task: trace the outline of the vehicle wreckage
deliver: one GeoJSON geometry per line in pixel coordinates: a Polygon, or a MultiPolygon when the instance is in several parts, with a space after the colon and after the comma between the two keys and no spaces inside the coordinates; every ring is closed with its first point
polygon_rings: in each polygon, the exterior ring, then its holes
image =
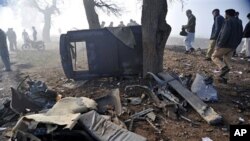
{"type": "Polygon", "coordinates": [[[83,79],[91,79],[99,77],[103,77],[116,76],[118,77],[123,76],[133,76],[138,75],[142,73],[142,37],[141,26],[131,26],[127,27],[116,27],[99,29],[72,31],[67,32],[67,34],[62,34],[60,38],[60,49],[61,61],[63,68],[65,74],[67,78],[78,80],[83,79]],[[85,44],[82,48],[86,48],[87,63],[88,69],[86,70],[77,70],[76,66],[78,62],[82,62],[85,60],[77,60],[78,55],[83,56],[84,54],[78,54],[78,48],[81,48],[80,43],[85,44]]]}
{"type": "MultiPolygon", "coordinates": [[[[127,97],[124,104],[120,98],[119,89],[115,89],[105,96],[94,99],[90,99],[86,97],[67,97],[63,98],[55,92],[48,89],[47,85],[41,81],[32,80],[30,77],[26,77],[16,88],[11,88],[12,92],[12,100],[9,107],[16,113],[12,115],[16,118],[16,114],[23,115],[18,121],[12,131],[11,140],[33,141],[52,140],[67,140],[112,141],[129,140],[144,141],[148,139],[138,134],[132,132],[134,125],[138,120],[142,120],[146,122],[154,129],[156,134],[162,134],[162,129],[156,123],[156,118],[163,121],[166,121],[165,117],[169,116],[170,111],[169,107],[174,107],[174,114],[179,118],[191,123],[193,125],[199,126],[200,123],[186,117],[182,114],[186,112],[188,103],[208,124],[215,125],[222,123],[222,116],[215,112],[214,109],[202,101],[217,100],[216,93],[211,86],[212,80],[197,74],[197,78],[191,87],[195,93],[191,92],[187,87],[188,79],[185,83],[177,74],[163,72],[158,74],[149,73],[148,74],[153,85],[148,86],[138,85],[127,85],[124,90],[126,94],[130,90],[138,88],[145,90],[146,96],[140,97],[127,97]],[[141,110],[133,113],[127,112],[125,105],[129,104],[134,105],[139,105],[146,101],[144,97],[148,100],[153,101],[153,105],[149,104],[141,110]],[[195,83],[202,84],[202,89],[205,89],[212,88],[208,91],[203,91],[197,88],[195,83]],[[120,120],[125,113],[129,116],[124,120],[120,120]]],[[[70,79],[81,80],[85,80],[102,77],[139,76],[142,71],[142,57],[141,26],[132,26],[134,27],[114,28],[108,28],[91,30],[71,31],[61,36],[60,41],[60,52],[62,65],[66,76],[70,79]],[[85,42],[88,62],[88,70],[82,71],[77,70],[76,66],[78,62],[77,57],[78,52],[77,48],[78,42],[85,42]]],[[[74,88],[74,86],[66,86],[69,88],[74,88]]]]}

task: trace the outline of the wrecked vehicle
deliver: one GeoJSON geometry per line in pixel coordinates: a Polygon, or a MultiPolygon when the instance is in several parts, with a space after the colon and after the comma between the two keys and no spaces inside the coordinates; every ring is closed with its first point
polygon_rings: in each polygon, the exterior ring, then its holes
{"type": "Polygon", "coordinates": [[[83,79],[92,79],[98,77],[107,77],[112,76],[116,77],[123,76],[133,76],[138,75],[142,73],[142,37],[141,26],[132,26],[130,27],[119,27],[87,30],[72,31],[67,32],[67,34],[62,34],[60,38],[60,49],[61,61],[64,72],[67,78],[78,80],[83,79]]]}

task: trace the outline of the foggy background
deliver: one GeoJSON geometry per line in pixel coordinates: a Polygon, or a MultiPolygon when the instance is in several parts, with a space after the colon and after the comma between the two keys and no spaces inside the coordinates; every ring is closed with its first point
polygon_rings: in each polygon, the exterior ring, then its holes
{"type": "MultiPolygon", "coordinates": [[[[186,24],[187,20],[185,13],[186,9],[191,9],[196,17],[197,21],[196,33],[196,37],[209,38],[213,21],[213,17],[211,13],[212,9],[218,8],[221,10],[221,14],[224,16],[225,9],[232,8],[240,12],[240,17],[243,22],[243,27],[248,21],[246,16],[250,11],[250,0],[184,0],[183,8],[181,3],[177,0],[172,0],[172,2],[169,2],[169,11],[167,17],[167,21],[172,27],[172,31],[171,36],[180,37],[179,34],[182,25],[186,24]]],[[[42,30],[43,26],[43,15],[36,9],[29,6],[29,0],[8,0],[8,6],[0,7],[0,27],[6,32],[8,28],[12,27],[16,31],[19,41],[21,38],[21,34],[24,28],[31,36],[32,32],[31,26],[34,26],[38,29],[38,39],[41,39],[42,30]]],[[[88,27],[87,21],[82,0],[61,0],[63,1],[58,0],[58,7],[60,10],[60,14],[56,14],[52,16],[52,21],[51,36],[57,36],[70,30],[81,29],[87,29],[88,27]]],[[[126,25],[132,17],[139,24],[141,20],[141,2],[137,0],[112,0],[118,5],[123,8],[122,17],[117,17],[113,15],[108,15],[101,10],[97,10],[99,16],[100,22],[105,21],[107,27],[111,21],[115,22],[114,23],[114,27],[118,25],[120,21],[124,21],[126,25]]],[[[53,0],[47,0],[48,2],[53,0]]]]}

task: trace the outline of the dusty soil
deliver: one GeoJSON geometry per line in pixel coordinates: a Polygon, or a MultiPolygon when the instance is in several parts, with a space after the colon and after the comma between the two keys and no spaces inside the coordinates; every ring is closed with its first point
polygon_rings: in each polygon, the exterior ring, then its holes
{"type": "MultiPolygon", "coordinates": [[[[208,125],[191,107],[188,107],[188,112],[184,115],[195,121],[200,123],[200,126],[194,126],[188,122],[180,119],[172,119],[163,114],[161,110],[156,108],[151,100],[145,100],[142,104],[137,106],[127,105],[122,105],[125,107],[132,113],[138,112],[146,108],[151,107],[155,108],[157,114],[162,116],[166,119],[159,118],[154,122],[163,132],[159,134],[145,121],[141,121],[135,122],[132,131],[146,137],[150,141],[168,140],[173,141],[181,141],[185,140],[190,141],[199,141],[204,137],[208,137],[215,141],[225,141],[229,140],[229,132],[224,128],[228,129],[230,124],[239,124],[239,117],[241,117],[245,120],[245,124],[250,124],[250,114],[249,107],[250,105],[246,105],[245,109],[234,104],[231,100],[238,100],[245,101],[249,104],[250,91],[250,64],[237,58],[233,62],[233,67],[230,75],[230,79],[227,85],[215,82],[215,86],[218,92],[219,101],[215,103],[208,103],[208,105],[214,108],[216,112],[223,116],[224,124],[217,126],[208,125]]],[[[148,80],[144,80],[139,78],[119,80],[109,78],[105,78],[88,81],[86,84],[76,89],[68,89],[62,86],[65,82],[67,80],[64,75],[61,66],[57,46],[56,48],[45,51],[38,51],[34,50],[17,52],[16,56],[19,63],[13,64],[18,67],[18,77],[22,78],[27,75],[31,75],[31,78],[45,81],[50,88],[65,96],[73,96],[77,97],[84,96],[89,97],[94,99],[106,93],[115,88],[119,88],[122,101],[124,104],[124,98],[132,96],[140,96],[145,92],[141,90],[137,89],[126,92],[123,90],[127,85],[136,84],[148,84],[148,80]]],[[[183,74],[183,75],[190,74],[194,77],[197,72],[205,72],[209,75],[217,75],[212,72],[218,68],[211,62],[204,61],[204,56],[202,51],[186,55],[184,52],[183,47],[175,46],[169,46],[165,51],[164,66],[164,71],[177,73],[178,75],[183,74]]],[[[128,114],[124,114],[119,118],[123,121],[127,119],[128,114]]]]}

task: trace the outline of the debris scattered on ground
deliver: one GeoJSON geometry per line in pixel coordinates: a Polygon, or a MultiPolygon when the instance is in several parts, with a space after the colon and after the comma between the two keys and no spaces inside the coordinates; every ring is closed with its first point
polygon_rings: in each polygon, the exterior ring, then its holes
{"type": "Polygon", "coordinates": [[[9,100],[5,100],[4,103],[0,103],[0,127],[5,124],[9,122],[16,121],[18,117],[18,115],[11,109],[10,105],[11,101],[9,100]]]}
{"type": "Polygon", "coordinates": [[[62,86],[69,89],[74,89],[78,88],[82,86],[89,81],[85,80],[86,81],[75,81],[71,79],[70,79],[66,81],[62,86]]]}
{"type": "Polygon", "coordinates": [[[134,105],[138,105],[141,104],[142,100],[140,97],[128,97],[130,98],[126,98],[127,103],[134,105]]]}
{"type": "Polygon", "coordinates": [[[11,88],[12,94],[11,107],[15,112],[19,114],[21,113],[34,112],[38,112],[42,110],[50,109],[56,102],[57,101],[61,99],[61,96],[56,93],[58,92],[53,91],[48,89],[48,87],[44,82],[36,80],[32,80],[29,76],[27,76],[21,82],[15,90],[15,88],[11,88]]]}
{"type": "Polygon", "coordinates": [[[120,115],[122,114],[122,106],[120,98],[120,93],[119,89],[112,89],[114,90],[110,90],[112,91],[106,95],[102,97],[101,97],[95,99],[98,104],[97,107],[98,105],[98,112],[103,114],[109,110],[111,110],[115,112],[115,114],[120,115]]]}
{"type": "MultiPolygon", "coordinates": [[[[200,120],[185,115],[188,111],[188,104],[206,121],[212,125],[220,124],[223,118],[218,114],[212,108],[202,101],[217,101],[217,92],[213,87],[213,91],[208,90],[214,81],[210,78],[197,74],[192,87],[196,87],[196,91],[192,88],[196,94],[192,93],[189,89],[192,76],[180,76],[168,73],[160,73],[157,75],[149,73],[155,79],[148,85],[126,85],[124,91],[127,95],[120,95],[120,89],[114,89],[107,93],[105,93],[98,97],[91,99],[84,97],[67,97],[57,100],[58,94],[49,90],[45,82],[32,80],[29,77],[27,82],[24,80],[17,89],[12,89],[13,98],[12,101],[13,109],[18,109],[18,114],[24,114],[16,124],[13,130],[12,139],[17,139],[28,138],[35,141],[40,141],[44,138],[55,138],[59,139],[64,137],[76,140],[83,138],[91,141],[96,139],[99,140],[136,140],[143,141],[147,138],[133,132],[138,123],[136,122],[145,122],[155,134],[161,135],[164,129],[161,123],[168,124],[166,117],[177,120],[182,120],[188,122],[193,127],[200,126],[200,120]],[[40,92],[43,95],[50,94],[47,92],[52,92],[54,103],[51,107],[47,106],[47,101],[38,99],[39,101],[33,96],[40,92]],[[38,110],[29,105],[25,105],[25,108],[16,106],[14,104],[20,104],[21,101],[25,101],[39,103],[38,110]],[[20,95],[20,93],[31,98],[26,97],[17,103],[15,102],[20,95]],[[141,92],[130,95],[129,92],[135,92],[138,87],[141,92]],[[139,112],[131,107],[143,107],[139,112]],[[40,112],[34,115],[33,112],[40,112]],[[199,94],[205,96],[202,98],[199,94]],[[24,85],[25,81],[28,85],[24,85]]],[[[78,84],[74,85],[75,82],[66,82],[71,86],[63,86],[69,89],[76,89],[73,87],[81,87],[78,84]]],[[[207,128],[205,132],[214,132],[214,128],[207,128]]],[[[211,139],[207,137],[201,139],[205,141],[210,141],[211,139]]],[[[245,122],[243,118],[239,118],[239,121],[243,123],[245,122]]],[[[240,102],[233,102],[241,106],[240,102]]]]}
{"type": "Polygon", "coordinates": [[[214,141],[208,137],[204,137],[203,139],[202,137],[202,141],[214,141]]]}
{"type": "MultiPolygon", "coordinates": [[[[161,79],[157,76],[151,73],[149,73],[157,82],[160,87],[160,88],[157,89],[162,89],[166,91],[166,86],[170,86],[173,89],[193,107],[201,116],[205,120],[210,124],[214,124],[212,125],[218,124],[222,122],[222,117],[214,111],[214,109],[208,106],[208,105],[201,101],[201,99],[188,90],[178,79],[174,77],[170,74],[166,73],[161,73],[157,74],[163,79],[161,79]]],[[[181,110],[186,109],[184,108],[183,107],[181,103],[177,104],[178,109],[181,110]]]]}
{"type": "Polygon", "coordinates": [[[140,141],[146,141],[146,138],[143,137],[120,127],[112,122],[105,119],[101,116],[95,111],[91,111],[89,112],[81,115],[81,116],[79,120],[82,125],[87,129],[88,129],[89,134],[90,134],[99,140],[108,141],[108,140],[117,141],[122,141],[120,140],[127,141],[133,141],[131,140],[140,141]]]}
{"type": "Polygon", "coordinates": [[[238,121],[239,119],[239,124],[241,124],[245,122],[245,121],[242,117],[239,117],[238,121]]]}
{"type": "Polygon", "coordinates": [[[208,77],[197,73],[196,76],[196,77],[191,87],[192,92],[196,94],[200,99],[204,101],[208,101],[213,102],[218,101],[218,99],[217,92],[213,85],[213,81],[212,77],[208,77]]]}

